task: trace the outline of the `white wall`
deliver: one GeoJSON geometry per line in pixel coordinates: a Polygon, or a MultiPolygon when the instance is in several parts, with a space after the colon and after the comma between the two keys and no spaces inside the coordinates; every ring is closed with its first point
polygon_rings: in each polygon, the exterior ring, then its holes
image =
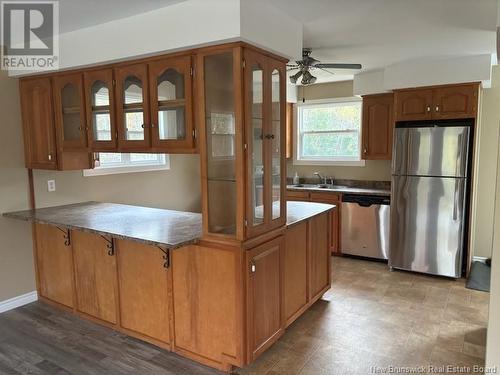
{"type": "Polygon", "coordinates": [[[473,183],[472,212],[472,223],[471,244],[475,256],[490,257],[491,253],[493,237],[494,206],[492,203],[492,198],[495,194],[496,176],[497,165],[498,139],[500,116],[500,66],[493,66],[492,88],[482,90],[480,115],[476,127],[476,145],[474,166],[475,172],[475,179],[473,183]]]}
{"type": "Polygon", "coordinates": [[[302,55],[303,28],[301,23],[274,7],[267,0],[241,0],[241,38],[246,41],[292,59],[299,59],[302,55]]]}
{"type": "Polygon", "coordinates": [[[362,95],[380,93],[396,89],[405,88],[469,82],[482,82],[484,87],[490,87],[491,81],[491,68],[492,56],[488,54],[479,55],[435,58],[426,58],[398,63],[389,66],[384,69],[361,73],[354,76],[354,95],[362,95]]]}
{"type": "MultiPolygon", "coordinates": [[[[494,221],[494,237],[492,255],[492,266],[491,283],[490,300],[489,321],[487,333],[486,362],[486,366],[492,367],[497,365],[497,372],[500,371],[500,174],[498,170],[496,172],[496,187],[494,221]]],[[[500,152],[496,159],[499,166],[500,164],[500,152]]],[[[498,144],[500,141],[500,137],[496,136],[495,140],[498,144]]],[[[491,174],[495,175],[492,169],[491,174]]],[[[494,200],[490,198],[490,202],[494,200]]]]}
{"type": "MultiPolygon", "coordinates": [[[[124,60],[142,56],[155,55],[167,52],[239,40],[247,41],[285,57],[290,58],[300,55],[302,46],[302,24],[261,0],[188,0],[148,12],[65,33],[59,36],[59,46],[60,50],[59,69],[65,69],[95,65],[100,63],[124,60]]],[[[10,72],[11,75],[26,75],[28,72],[10,72]]]]}
{"type": "MultiPolygon", "coordinates": [[[[3,133],[0,139],[0,213],[28,209],[29,205],[28,178],[27,171],[24,166],[24,160],[21,118],[17,79],[8,79],[6,71],[0,70],[0,110],[1,116],[0,125],[3,133]]],[[[0,217],[0,302],[35,290],[35,281],[32,251],[31,228],[30,223],[0,217]]]]}

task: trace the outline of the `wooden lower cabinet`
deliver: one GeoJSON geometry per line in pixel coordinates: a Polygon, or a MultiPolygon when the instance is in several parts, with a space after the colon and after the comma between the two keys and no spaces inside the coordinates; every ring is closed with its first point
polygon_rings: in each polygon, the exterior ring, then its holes
{"type": "Polygon", "coordinates": [[[73,244],[75,277],[76,293],[76,309],[81,312],[109,323],[113,324],[117,324],[117,307],[118,301],[116,261],[116,256],[114,251],[107,246],[111,244],[111,239],[107,239],[99,235],[80,231],[72,231],[71,236],[73,244]]]}
{"type": "Polygon", "coordinates": [[[278,339],[283,332],[283,325],[281,309],[282,303],[281,253],[284,246],[284,238],[281,236],[252,249],[247,251],[247,334],[248,355],[249,361],[253,361],[278,339]]]}
{"type": "Polygon", "coordinates": [[[240,332],[241,323],[242,303],[238,302],[241,295],[237,286],[241,280],[241,253],[239,248],[220,249],[220,248],[191,245],[172,251],[173,293],[173,302],[175,321],[174,327],[175,347],[176,351],[211,366],[229,369],[231,364],[242,367],[242,336],[240,332]]]}
{"type": "Polygon", "coordinates": [[[41,224],[35,224],[36,242],[36,256],[40,295],[45,298],[70,308],[74,307],[74,297],[73,256],[70,238],[70,232],[51,225],[41,224]]]}
{"type": "Polygon", "coordinates": [[[277,232],[239,245],[230,245],[206,241],[169,251],[162,248],[133,241],[123,240],[75,230],[70,232],[52,225],[35,224],[38,282],[41,299],[73,310],[81,316],[215,368],[229,372],[233,366],[242,367],[251,363],[274,343],[283,333],[285,328],[296,319],[330,287],[329,213],[324,213],[277,232]]]}
{"type": "Polygon", "coordinates": [[[323,214],[314,217],[309,220],[309,233],[308,237],[309,245],[309,271],[309,294],[312,300],[320,297],[330,286],[330,248],[328,239],[324,234],[329,232],[328,229],[330,225],[329,221],[330,219],[328,214],[323,214]]]}
{"type": "Polygon", "coordinates": [[[309,297],[308,288],[308,226],[307,222],[302,222],[287,229],[286,234],[286,245],[283,253],[284,281],[283,289],[284,297],[284,311],[287,326],[293,322],[307,305],[309,297]]]}
{"type": "Polygon", "coordinates": [[[336,205],[336,209],[331,211],[330,216],[331,231],[330,234],[330,246],[332,254],[341,254],[340,243],[341,229],[340,225],[341,221],[341,205],[342,207],[341,199],[342,201],[341,194],[337,193],[324,193],[312,192],[310,195],[310,199],[312,202],[323,203],[329,204],[336,205]]]}
{"type": "Polygon", "coordinates": [[[170,276],[171,269],[166,267],[163,251],[157,247],[124,240],[116,240],[120,309],[120,324],[122,328],[133,333],[155,340],[162,344],[169,344],[171,340],[170,335],[170,301],[171,289],[170,276]]]}

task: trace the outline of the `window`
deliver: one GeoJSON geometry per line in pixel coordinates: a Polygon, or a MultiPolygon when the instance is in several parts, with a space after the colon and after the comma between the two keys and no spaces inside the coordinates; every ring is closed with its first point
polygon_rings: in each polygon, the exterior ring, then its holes
{"type": "Polygon", "coordinates": [[[124,173],[137,172],[144,172],[149,171],[170,169],[169,155],[163,154],[133,153],[99,153],[99,160],[96,164],[96,168],[83,171],[84,176],[89,176],[124,173]]]}
{"type": "Polygon", "coordinates": [[[357,98],[350,98],[336,101],[323,101],[298,105],[297,138],[295,164],[332,164],[363,165],[361,158],[361,100],[357,98]]]}

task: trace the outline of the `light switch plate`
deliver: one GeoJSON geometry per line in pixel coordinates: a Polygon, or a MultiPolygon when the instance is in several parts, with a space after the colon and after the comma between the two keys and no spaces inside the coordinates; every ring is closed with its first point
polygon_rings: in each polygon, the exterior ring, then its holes
{"type": "Polygon", "coordinates": [[[49,192],[53,192],[56,191],[56,187],[55,180],[48,180],[47,183],[47,187],[49,192]]]}

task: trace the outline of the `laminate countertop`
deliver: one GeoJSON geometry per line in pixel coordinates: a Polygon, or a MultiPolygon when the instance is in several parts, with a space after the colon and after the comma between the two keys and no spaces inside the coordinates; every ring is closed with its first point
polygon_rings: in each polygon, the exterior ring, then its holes
{"type": "Polygon", "coordinates": [[[287,190],[298,191],[307,191],[322,192],[326,193],[330,192],[348,194],[367,195],[390,196],[392,192],[388,189],[366,188],[333,185],[326,187],[319,187],[318,185],[310,184],[301,184],[299,185],[287,185],[287,190]]]}
{"type": "Polygon", "coordinates": [[[202,230],[202,217],[200,213],[195,213],[111,203],[91,202],[82,203],[15,212],[4,213],[3,216],[11,218],[59,226],[64,228],[78,230],[105,235],[109,235],[116,238],[136,241],[156,246],[161,246],[172,249],[184,246],[195,242],[200,237],[202,230]]]}
{"type": "MultiPolygon", "coordinates": [[[[77,230],[108,236],[120,239],[130,240],[147,244],[172,249],[195,243],[202,236],[202,214],[195,213],[111,203],[91,202],[84,202],[75,204],[4,213],[4,217],[58,226],[66,229],[77,230]]],[[[287,202],[287,227],[334,208],[336,205],[308,202],[287,202]]]]}

